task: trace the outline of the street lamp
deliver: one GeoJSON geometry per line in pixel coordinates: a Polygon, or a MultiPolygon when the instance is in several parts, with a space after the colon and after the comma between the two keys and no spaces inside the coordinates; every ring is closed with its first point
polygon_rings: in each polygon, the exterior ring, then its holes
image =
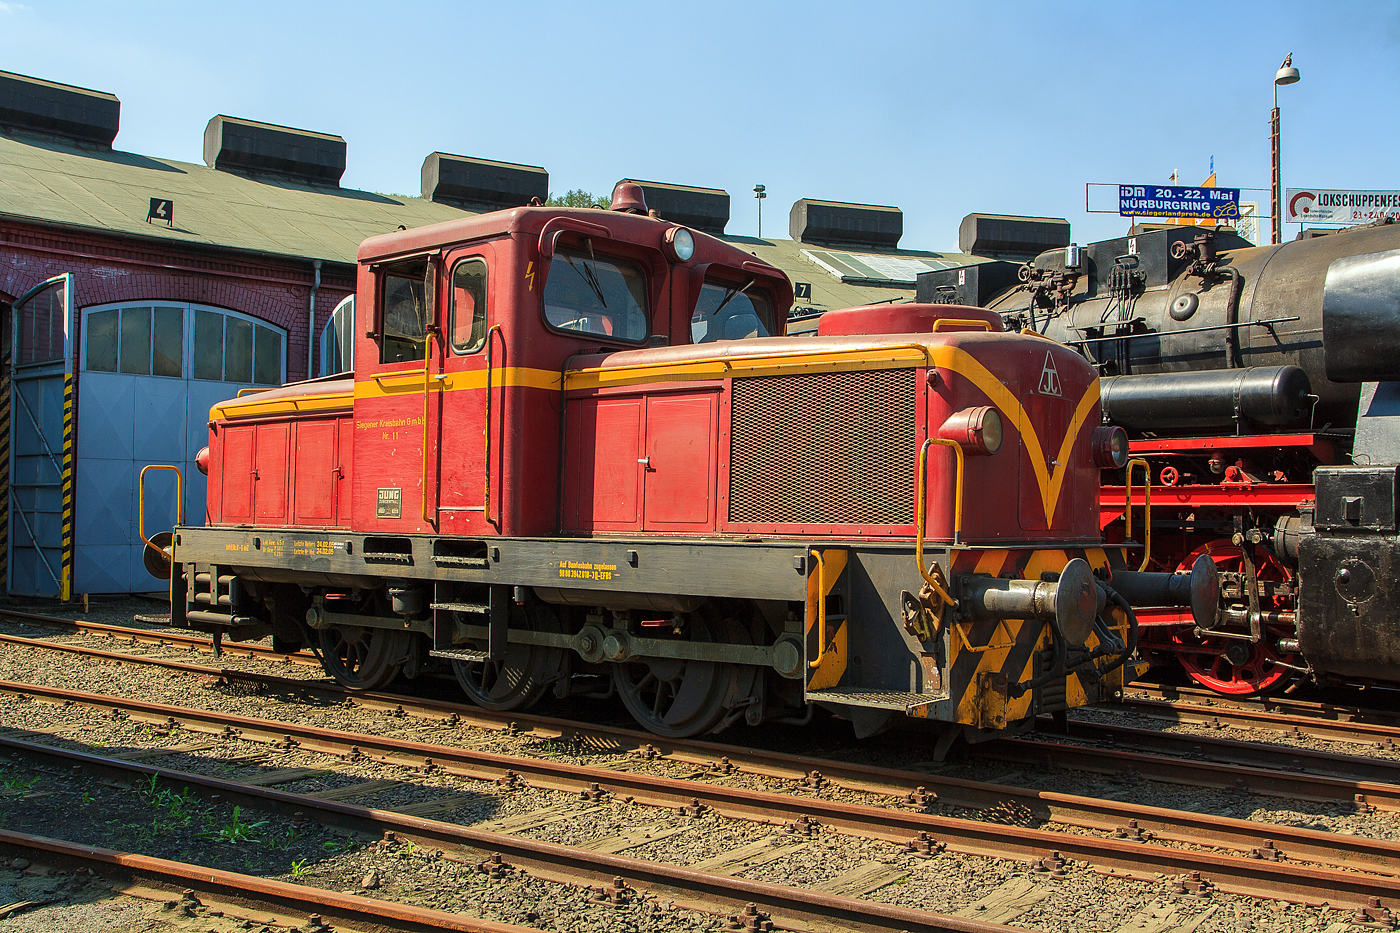
{"type": "Polygon", "coordinates": [[[1276,73],[1274,80],[1274,102],[1271,118],[1272,178],[1271,198],[1271,214],[1273,219],[1272,244],[1281,244],[1282,225],[1281,206],[1282,195],[1280,161],[1280,113],[1278,105],[1277,86],[1294,84],[1300,80],[1300,73],[1292,64],[1292,57],[1290,52],[1276,73]]]}
{"type": "Polygon", "coordinates": [[[762,239],[762,200],[766,198],[766,186],[762,184],[756,184],[753,189],[756,199],[758,199],[758,238],[762,239]]]}

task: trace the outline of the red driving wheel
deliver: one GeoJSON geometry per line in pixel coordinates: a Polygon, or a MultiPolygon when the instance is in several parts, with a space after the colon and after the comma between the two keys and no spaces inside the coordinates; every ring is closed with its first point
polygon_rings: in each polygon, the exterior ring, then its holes
{"type": "MultiPolygon", "coordinates": [[[[1262,695],[1288,687],[1296,672],[1275,662],[1299,665],[1295,654],[1279,654],[1274,647],[1279,639],[1293,637],[1293,630],[1289,625],[1265,625],[1264,636],[1258,643],[1206,634],[1197,639],[1190,628],[1175,629],[1171,634],[1171,641],[1179,647],[1177,656],[1190,677],[1201,685],[1219,693],[1236,696],[1262,695]]],[[[1200,555],[1209,555],[1221,573],[1244,573],[1243,548],[1221,538],[1199,547],[1184,558],[1178,569],[1189,570],[1200,555]]],[[[1262,582],[1290,583],[1293,575],[1270,551],[1255,547],[1253,551],[1257,577],[1262,582]]],[[[1290,609],[1291,605],[1284,597],[1265,597],[1260,598],[1260,610],[1266,612],[1290,609]]]]}

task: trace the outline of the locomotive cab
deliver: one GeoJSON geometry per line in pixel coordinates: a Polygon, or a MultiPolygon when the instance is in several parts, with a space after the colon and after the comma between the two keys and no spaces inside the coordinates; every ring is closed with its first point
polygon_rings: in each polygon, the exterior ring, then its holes
{"type": "Polygon", "coordinates": [[[336,680],[359,690],[449,667],[473,702],[497,710],[525,708],[545,695],[618,693],[642,726],[675,737],[803,715],[813,704],[843,714],[865,735],[903,715],[945,723],[945,734],[982,737],[1028,726],[1036,714],[1097,701],[1120,687],[1136,636],[1129,591],[1182,602],[1214,580],[1131,573],[1102,545],[1093,507],[1099,466],[1116,450],[1100,424],[1097,379],[1077,354],[1040,336],[1003,333],[994,315],[911,306],[832,312],[827,330],[809,338],[780,338],[793,289],[781,271],[720,240],[636,211],[641,194],[619,187],[614,211],[520,208],[368,239],[360,249],[354,374],[236,398],[211,410],[208,525],[176,529],[172,599],[178,621],[220,634],[310,645],[336,680]]]}

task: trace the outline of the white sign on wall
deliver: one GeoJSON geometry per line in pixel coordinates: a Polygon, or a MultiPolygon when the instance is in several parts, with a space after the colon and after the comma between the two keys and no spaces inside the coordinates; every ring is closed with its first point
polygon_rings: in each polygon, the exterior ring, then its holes
{"type": "Polygon", "coordinates": [[[1285,218],[1291,222],[1343,223],[1365,223],[1383,218],[1388,215],[1400,217],[1400,191],[1376,191],[1317,189],[1286,189],[1285,218]]]}

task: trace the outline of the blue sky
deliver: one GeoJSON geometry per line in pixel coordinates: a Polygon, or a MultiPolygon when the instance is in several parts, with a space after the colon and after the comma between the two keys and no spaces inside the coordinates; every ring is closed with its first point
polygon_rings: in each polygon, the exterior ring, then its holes
{"type": "Polygon", "coordinates": [[[1085,183],[1163,183],[1178,168],[1183,184],[1203,182],[1213,155],[1221,186],[1268,188],[1272,75],[1289,51],[1303,80],[1281,90],[1284,186],[1400,189],[1400,2],[1031,2],[579,3],[353,2],[123,3],[0,0],[0,68],[116,93],[123,103],[118,149],[199,163],[204,125],[219,113],[341,134],[349,143],[345,186],[416,195],[423,157],[435,150],[545,166],[555,192],[578,187],[605,194],[621,176],[723,188],[734,197],[728,233],[755,233],[754,183],[766,184],[764,233],[786,237],[789,206],[803,197],[897,205],[905,211],[903,248],[956,250],[958,222],[971,211],[1067,217],[1079,243],[1123,233],[1126,219],[1085,212],[1085,183]]]}

